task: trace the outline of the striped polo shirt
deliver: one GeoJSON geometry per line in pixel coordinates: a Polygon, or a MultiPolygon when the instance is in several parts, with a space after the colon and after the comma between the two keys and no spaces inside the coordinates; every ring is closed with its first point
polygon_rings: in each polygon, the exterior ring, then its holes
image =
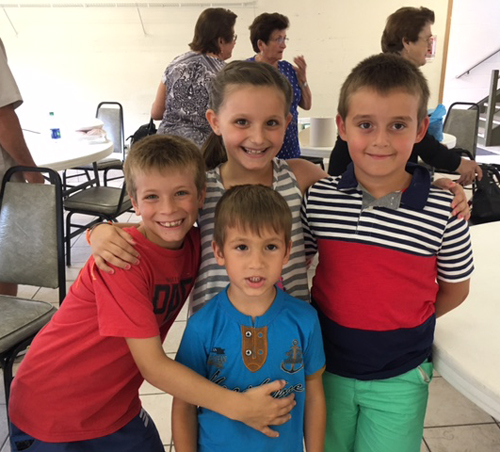
{"type": "Polygon", "coordinates": [[[313,185],[304,197],[302,213],[307,257],[319,252],[319,259],[311,293],[312,299],[320,314],[327,357],[327,371],[343,376],[365,380],[388,378],[401,374],[417,366],[430,356],[435,324],[435,302],[439,281],[456,283],[469,279],[474,267],[468,226],[465,221],[452,216],[452,194],[431,185],[429,173],[425,168],[408,163],[406,170],[413,175],[410,185],[401,195],[399,205],[389,207],[383,202],[370,203],[363,209],[363,191],[356,180],[352,163],[342,176],[325,178],[313,185]]]}
{"type": "MultiPolygon", "coordinates": [[[[198,219],[201,234],[202,250],[201,265],[194,289],[193,296],[190,307],[191,313],[196,312],[212,298],[225,289],[229,281],[225,268],[218,265],[213,254],[211,243],[213,239],[215,207],[225,191],[220,174],[220,166],[207,172],[207,188],[205,202],[198,219]]],[[[289,262],[284,266],[282,274],[282,287],[285,292],[296,298],[309,301],[309,293],[305,257],[304,240],[300,212],[302,195],[295,176],[285,160],[273,159],[273,184],[272,188],[283,196],[292,212],[292,248],[289,262]]]]}

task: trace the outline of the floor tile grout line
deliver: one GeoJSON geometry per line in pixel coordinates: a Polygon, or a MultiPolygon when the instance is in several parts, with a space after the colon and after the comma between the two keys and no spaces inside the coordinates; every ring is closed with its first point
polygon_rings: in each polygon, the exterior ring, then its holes
{"type": "Polygon", "coordinates": [[[457,424],[449,424],[434,426],[425,426],[424,428],[424,432],[425,434],[425,430],[438,429],[443,428],[464,427],[475,426],[492,425],[497,424],[498,427],[498,425],[496,422],[492,421],[493,422],[481,422],[477,423],[457,424]]]}

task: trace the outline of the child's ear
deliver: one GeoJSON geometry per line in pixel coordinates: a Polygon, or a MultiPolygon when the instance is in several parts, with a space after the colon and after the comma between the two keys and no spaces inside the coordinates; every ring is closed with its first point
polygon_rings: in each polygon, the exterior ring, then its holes
{"type": "Polygon", "coordinates": [[[290,240],[287,247],[285,257],[284,255],[283,265],[287,264],[290,258],[292,248],[292,244],[293,244],[291,240],[290,240]]]}
{"type": "Polygon", "coordinates": [[[203,207],[205,199],[206,193],[206,185],[205,185],[199,194],[199,204],[198,206],[200,210],[203,207]]]}
{"type": "Polygon", "coordinates": [[[286,118],[286,129],[292,120],[293,118],[293,116],[289,111],[288,114],[286,118]]]}
{"type": "Polygon", "coordinates": [[[345,123],[341,116],[338,114],[337,113],[336,119],[336,123],[338,132],[342,140],[347,141],[346,132],[346,128],[345,123]]]}
{"type": "Polygon", "coordinates": [[[136,201],[135,197],[129,195],[130,197],[131,202],[134,209],[136,215],[138,216],[142,215],[140,213],[139,207],[136,201]]]}
{"type": "Polygon", "coordinates": [[[415,143],[419,142],[423,139],[427,132],[429,124],[429,120],[430,121],[428,116],[425,116],[425,117],[421,122],[418,128],[415,143]]]}
{"type": "Polygon", "coordinates": [[[223,255],[222,249],[219,246],[215,241],[212,241],[212,247],[217,264],[221,266],[224,266],[225,261],[223,255]]]}
{"type": "Polygon", "coordinates": [[[209,108],[206,112],[206,118],[210,125],[214,133],[219,136],[221,135],[217,115],[214,110],[210,109],[209,108]]]}

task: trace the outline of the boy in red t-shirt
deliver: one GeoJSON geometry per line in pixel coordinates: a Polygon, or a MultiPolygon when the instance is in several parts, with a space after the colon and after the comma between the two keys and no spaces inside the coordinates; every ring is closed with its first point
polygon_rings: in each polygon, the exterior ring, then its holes
{"type": "Polygon", "coordinates": [[[114,275],[99,271],[92,256],[87,262],[69,292],[59,311],[35,339],[20,367],[12,386],[9,408],[12,451],[19,451],[36,446],[39,451],[77,451],[87,450],[159,452],[164,450],[155,425],[141,406],[139,389],[144,379],[161,389],[193,404],[207,407],[228,417],[239,420],[273,437],[277,434],[266,426],[285,422],[294,403],[293,399],[276,400],[269,395],[283,386],[283,382],[275,382],[263,388],[240,394],[221,388],[167,357],[162,349],[162,342],[189,294],[198,270],[200,258],[200,239],[198,230],[193,225],[205,196],[205,169],[202,155],[194,144],[182,138],[162,135],[145,138],[131,149],[124,166],[127,188],[137,215],[143,217],[140,226],[129,230],[141,255],[141,262],[128,271],[116,269],[114,275]]]}

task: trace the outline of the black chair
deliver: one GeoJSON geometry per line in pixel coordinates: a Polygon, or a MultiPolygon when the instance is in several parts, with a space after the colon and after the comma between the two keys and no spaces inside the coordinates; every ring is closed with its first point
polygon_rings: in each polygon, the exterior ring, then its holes
{"type": "Polygon", "coordinates": [[[116,221],[118,216],[132,209],[131,201],[126,191],[125,182],[121,188],[105,186],[99,186],[91,187],[73,194],[64,200],[64,208],[67,212],[66,221],[66,264],[71,266],[71,239],[85,231],[89,227],[104,220],[112,221],[116,221]],[[72,218],[74,214],[79,214],[97,217],[86,223],[72,223],[72,218]],[[70,230],[75,227],[77,230],[70,230]]]}
{"type": "MultiPolygon", "coordinates": [[[[57,172],[46,168],[13,167],[7,171],[2,182],[0,198],[0,278],[2,282],[55,288],[59,287],[59,304],[61,304],[66,294],[61,180],[57,172]],[[35,171],[47,174],[51,183],[43,185],[11,181],[12,175],[19,171],[35,171]]],[[[17,297],[0,295],[0,309],[2,313],[0,323],[0,365],[3,369],[6,400],[8,404],[13,373],[14,360],[21,351],[26,349],[40,329],[47,324],[57,309],[51,303],[17,297]]]]}

